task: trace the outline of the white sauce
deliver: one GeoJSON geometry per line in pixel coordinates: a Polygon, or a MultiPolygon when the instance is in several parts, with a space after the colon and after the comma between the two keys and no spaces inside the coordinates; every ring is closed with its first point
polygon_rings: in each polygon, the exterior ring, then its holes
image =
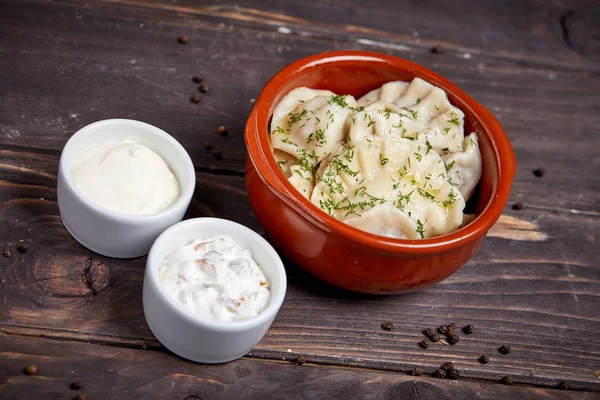
{"type": "Polygon", "coordinates": [[[180,190],[178,181],[163,158],[147,147],[132,141],[127,140],[119,142],[102,144],[86,151],[78,165],[72,171],[72,178],[77,188],[87,197],[98,205],[113,211],[133,215],[148,215],[160,213],[175,203],[180,195],[180,190]]]}
{"type": "Polygon", "coordinates": [[[178,248],[165,259],[159,267],[159,280],[166,290],[188,311],[205,318],[225,322],[243,320],[254,317],[267,307],[270,297],[270,284],[260,268],[252,258],[250,251],[241,247],[231,237],[221,235],[194,241],[178,248]]]}

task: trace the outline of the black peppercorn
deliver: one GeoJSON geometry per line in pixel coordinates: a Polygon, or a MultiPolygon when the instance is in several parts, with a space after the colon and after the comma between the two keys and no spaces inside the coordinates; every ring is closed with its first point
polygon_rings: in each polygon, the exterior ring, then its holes
{"type": "Polygon", "coordinates": [[[521,210],[525,207],[524,206],[522,202],[517,202],[513,204],[512,207],[513,210],[521,210]]]}
{"type": "Polygon", "coordinates": [[[463,332],[466,334],[472,334],[474,332],[474,328],[473,325],[469,324],[470,325],[466,325],[463,329],[463,332]]]}
{"type": "Polygon", "coordinates": [[[37,366],[33,365],[28,365],[24,370],[24,374],[30,376],[36,375],[37,373],[37,366]]]}
{"type": "Polygon", "coordinates": [[[197,84],[200,84],[203,80],[204,79],[200,76],[196,75],[192,77],[192,81],[197,84]]]}
{"type": "Polygon", "coordinates": [[[514,384],[513,383],[512,377],[507,375],[502,378],[500,382],[504,384],[510,385],[514,384]]]}
{"type": "Polygon", "coordinates": [[[83,387],[81,383],[78,381],[74,381],[76,382],[71,383],[70,388],[73,390],[79,390],[83,387]]]}
{"type": "Polygon", "coordinates": [[[441,54],[443,52],[443,48],[439,45],[435,45],[437,46],[432,47],[430,51],[434,54],[441,54]]]}
{"type": "Polygon", "coordinates": [[[452,335],[448,335],[448,340],[447,340],[449,344],[453,345],[459,342],[459,336],[455,334],[450,334],[452,335]]]}
{"type": "Polygon", "coordinates": [[[414,376],[421,376],[423,373],[424,372],[422,368],[418,368],[418,367],[413,369],[411,374],[414,376]]]}
{"type": "Polygon", "coordinates": [[[10,258],[12,254],[11,253],[10,251],[5,251],[4,253],[4,257],[9,258],[10,258]]]}
{"type": "Polygon", "coordinates": [[[511,349],[509,345],[502,345],[498,350],[501,354],[506,355],[510,353],[511,349]]]}
{"type": "Polygon", "coordinates": [[[487,355],[483,355],[478,359],[481,364],[487,364],[489,361],[489,357],[487,355]]]}
{"type": "Polygon", "coordinates": [[[199,86],[199,88],[200,92],[205,93],[209,92],[208,91],[208,85],[204,83],[199,86]]]}
{"type": "Polygon", "coordinates": [[[227,128],[223,125],[222,125],[217,128],[217,133],[221,136],[228,136],[228,132],[227,128]]]}
{"type": "Polygon", "coordinates": [[[189,36],[185,35],[183,35],[178,38],[178,42],[181,44],[187,44],[189,41],[189,36]]]}
{"type": "Polygon", "coordinates": [[[457,329],[456,325],[453,321],[447,328],[447,333],[448,335],[452,335],[456,333],[456,329],[457,329]]]}
{"type": "Polygon", "coordinates": [[[196,104],[200,102],[200,97],[199,95],[195,95],[190,98],[190,100],[191,102],[196,103],[196,104]]]}
{"type": "Polygon", "coordinates": [[[561,390],[567,390],[569,389],[569,385],[565,382],[563,381],[558,384],[558,388],[561,390]]]}
{"type": "Polygon", "coordinates": [[[18,251],[22,253],[26,253],[28,251],[29,247],[26,243],[20,243],[17,249],[18,249],[18,251]]]}
{"type": "Polygon", "coordinates": [[[303,365],[306,361],[306,357],[303,355],[299,355],[296,359],[296,363],[299,365],[303,365]]]}
{"type": "Polygon", "coordinates": [[[441,369],[445,370],[443,371],[448,371],[455,368],[453,363],[451,362],[444,362],[446,363],[442,364],[441,369]]]}
{"type": "Polygon", "coordinates": [[[434,377],[442,379],[446,377],[446,372],[442,369],[438,369],[433,375],[434,377]]]}
{"type": "Polygon", "coordinates": [[[386,331],[391,331],[396,326],[391,322],[385,322],[381,324],[381,329],[385,330],[386,331]]]}
{"type": "Polygon", "coordinates": [[[446,374],[448,378],[456,380],[457,379],[460,377],[460,373],[458,369],[454,368],[453,368],[448,371],[447,372],[446,374]]]}
{"type": "Polygon", "coordinates": [[[424,349],[426,349],[430,346],[430,342],[426,339],[423,339],[419,344],[420,347],[424,349]]]}
{"type": "Polygon", "coordinates": [[[213,148],[213,147],[207,140],[206,142],[205,140],[204,145],[205,150],[212,150],[213,148]]]}
{"type": "Polygon", "coordinates": [[[542,177],[544,176],[546,172],[545,168],[541,167],[533,171],[534,175],[538,177],[542,177]]]}

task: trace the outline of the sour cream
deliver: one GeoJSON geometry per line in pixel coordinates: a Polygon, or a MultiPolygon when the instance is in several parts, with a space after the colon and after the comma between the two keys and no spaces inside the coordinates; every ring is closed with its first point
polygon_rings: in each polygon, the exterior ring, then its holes
{"type": "Polygon", "coordinates": [[[150,215],[160,213],[176,202],[180,195],[180,189],[178,181],[163,158],[148,147],[129,140],[103,144],[92,148],[85,152],[80,161],[70,173],[75,185],[85,196],[98,205],[115,212],[133,215],[150,215]]]}
{"type": "Polygon", "coordinates": [[[229,236],[220,235],[205,239],[197,240],[178,248],[164,259],[158,269],[160,284],[189,312],[208,319],[224,322],[244,320],[256,316],[267,307],[270,297],[270,284],[260,268],[252,258],[249,250],[243,248],[229,236]]]}

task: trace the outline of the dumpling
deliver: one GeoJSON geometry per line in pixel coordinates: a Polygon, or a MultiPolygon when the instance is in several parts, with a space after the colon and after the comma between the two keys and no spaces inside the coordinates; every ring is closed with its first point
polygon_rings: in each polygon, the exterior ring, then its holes
{"type": "Polygon", "coordinates": [[[293,155],[300,160],[305,160],[311,165],[316,165],[337,146],[339,142],[345,139],[348,119],[352,109],[356,109],[356,100],[351,96],[339,96],[329,91],[317,90],[302,87],[293,90],[285,96],[275,109],[271,125],[271,143],[272,147],[293,155]]]}
{"type": "Polygon", "coordinates": [[[441,235],[457,229],[462,222],[462,213],[465,203],[461,194],[447,179],[445,165],[439,154],[418,142],[402,138],[368,136],[356,144],[342,144],[329,156],[323,160],[315,175],[315,186],[311,197],[311,201],[332,216],[367,231],[399,238],[425,238],[441,235]]]}
{"type": "Polygon", "coordinates": [[[290,167],[297,164],[297,158],[292,155],[287,153],[280,150],[274,149],[273,152],[276,162],[278,166],[285,176],[285,177],[289,179],[292,173],[290,167]]]}
{"type": "Polygon", "coordinates": [[[464,115],[461,110],[451,105],[447,98],[446,93],[441,89],[430,84],[419,78],[415,78],[410,84],[403,82],[391,82],[382,86],[379,92],[371,92],[361,98],[358,103],[365,107],[353,113],[350,126],[349,141],[358,141],[367,134],[372,134],[380,136],[387,135],[398,137],[414,138],[422,143],[428,143],[437,153],[448,152],[455,152],[460,150],[464,137],[464,115]]]}
{"type": "Polygon", "coordinates": [[[445,155],[442,156],[445,161],[450,181],[458,188],[466,200],[470,199],[481,177],[482,171],[482,164],[481,155],[478,144],[478,136],[474,131],[464,139],[463,150],[458,152],[445,155]]]}
{"type": "Polygon", "coordinates": [[[408,82],[400,81],[396,81],[394,82],[390,82],[383,85],[381,87],[371,91],[359,99],[357,103],[359,107],[366,107],[375,102],[392,103],[404,92],[409,84],[408,82]]]}

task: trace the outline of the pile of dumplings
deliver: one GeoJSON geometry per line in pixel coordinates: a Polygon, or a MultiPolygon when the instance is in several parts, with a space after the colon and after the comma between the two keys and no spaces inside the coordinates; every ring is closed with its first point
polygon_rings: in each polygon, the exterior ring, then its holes
{"type": "Polygon", "coordinates": [[[383,236],[406,239],[430,238],[456,231],[463,224],[465,203],[472,195],[481,176],[481,157],[476,132],[464,136],[464,113],[450,103],[444,90],[416,77],[412,82],[390,82],[366,94],[357,101],[354,97],[305,87],[296,88],[286,95],[275,109],[270,128],[270,140],[278,166],[294,187],[314,204],[333,217],[361,230],[383,236]]]}

